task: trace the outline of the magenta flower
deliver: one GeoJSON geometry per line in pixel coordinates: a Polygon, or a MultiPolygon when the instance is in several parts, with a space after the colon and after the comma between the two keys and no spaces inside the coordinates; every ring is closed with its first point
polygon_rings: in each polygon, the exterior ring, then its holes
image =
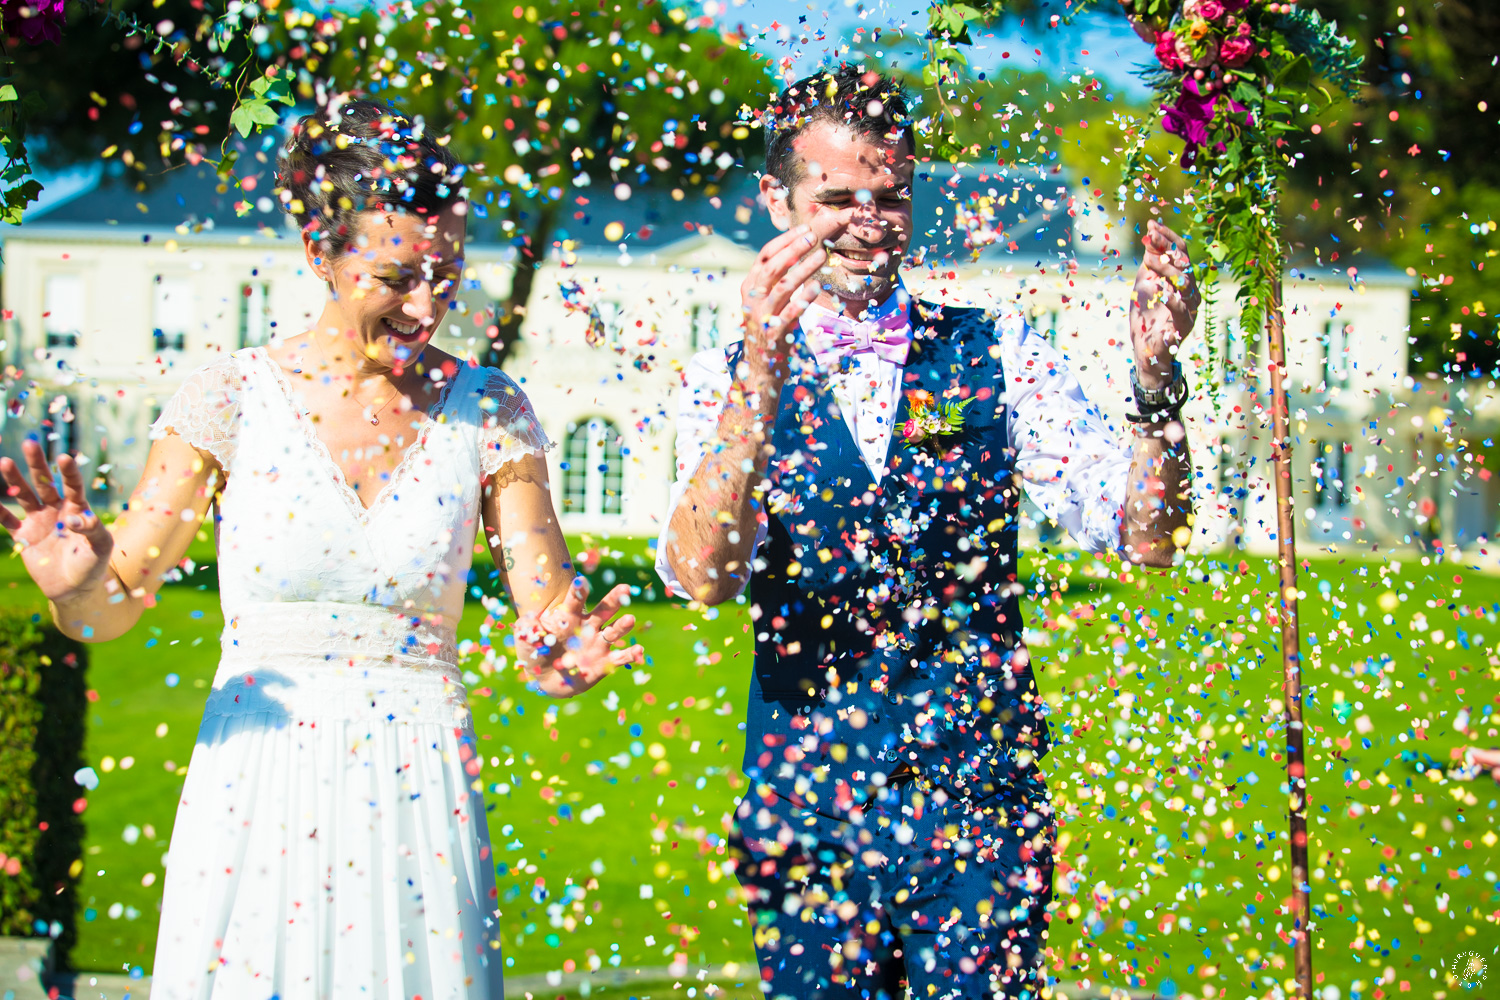
{"type": "Polygon", "coordinates": [[[1250,0],[1219,0],[1222,4],[1224,10],[1230,13],[1236,13],[1244,9],[1249,6],[1250,0]]]}
{"type": "Polygon", "coordinates": [[[1184,81],[1183,88],[1175,104],[1165,110],[1164,130],[1181,137],[1190,146],[1203,146],[1208,140],[1207,125],[1212,121],[1214,114],[1214,96],[1202,92],[1196,80],[1189,78],[1184,81]]]}
{"type": "Polygon", "coordinates": [[[1190,77],[1184,80],[1183,88],[1175,104],[1164,110],[1163,127],[1165,131],[1179,136],[1184,140],[1185,149],[1182,161],[1184,165],[1190,164],[1196,157],[1198,149],[1207,143],[1209,137],[1208,126],[1214,118],[1215,97],[1201,91],[1196,80],[1190,77]]]}
{"type": "MultiPolygon", "coordinates": [[[[1254,127],[1254,117],[1247,107],[1225,94],[1213,95],[1206,92],[1195,79],[1189,77],[1183,80],[1183,88],[1175,104],[1163,110],[1163,130],[1183,138],[1185,146],[1181,162],[1185,168],[1195,162],[1200,149],[1207,145],[1209,138],[1209,125],[1213,122],[1220,100],[1227,102],[1228,114],[1243,115],[1244,128],[1254,127]]],[[[1213,146],[1216,153],[1223,153],[1227,147],[1222,141],[1213,146]]]]}
{"type": "Polygon", "coordinates": [[[1241,66],[1248,62],[1253,54],[1255,47],[1253,39],[1238,35],[1224,39],[1220,46],[1219,60],[1224,66],[1233,68],[1241,66]]]}
{"type": "Polygon", "coordinates": [[[3,13],[3,26],[5,33],[13,37],[19,37],[30,44],[38,44],[44,41],[55,43],[61,41],[61,30],[65,20],[64,0],[0,0],[0,9],[3,13]]]}
{"type": "Polygon", "coordinates": [[[1253,127],[1255,123],[1253,114],[1248,108],[1226,95],[1225,99],[1229,101],[1230,109],[1233,113],[1244,115],[1244,127],[1249,128],[1253,127]]]}
{"type": "Polygon", "coordinates": [[[1176,37],[1173,31],[1168,30],[1157,34],[1155,42],[1155,53],[1161,65],[1168,70],[1180,70],[1184,68],[1184,63],[1177,53],[1176,46],[1176,37]]]}

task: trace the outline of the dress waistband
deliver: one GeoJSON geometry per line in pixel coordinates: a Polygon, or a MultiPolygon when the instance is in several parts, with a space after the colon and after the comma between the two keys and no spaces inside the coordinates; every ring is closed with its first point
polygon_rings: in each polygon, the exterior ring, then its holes
{"type": "Polygon", "coordinates": [[[253,715],[270,717],[278,724],[357,719],[369,721],[435,723],[465,727],[470,724],[467,694],[457,666],[453,624],[435,616],[404,613],[389,608],[328,602],[281,602],[240,606],[227,615],[222,638],[223,657],[205,708],[205,727],[214,728],[216,718],[253,715]]]}
{"type": "Polygon", "coordinates": [[[457,660],[455,621],[444,616],[410,612],[379,605],[361,605],[333,602],[270,602],[242,605],[228,613],[221,640],[224,661],[260,661],[290,657],[305,661],[316,659],[349,666],[376,663],[404,666],[455,667],[457,660]]]}

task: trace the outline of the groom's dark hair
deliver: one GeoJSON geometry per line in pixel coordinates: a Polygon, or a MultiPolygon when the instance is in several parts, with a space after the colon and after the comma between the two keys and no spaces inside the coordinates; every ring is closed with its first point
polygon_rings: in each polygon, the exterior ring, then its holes
{"type": "Polygon", "coordinates": [[[798,81],[783,90],[765,115],[766,141],[766,169],[789,193],[805,175],[805,166],[793,147],[794,140],[815,124],[824,123],[847,128],[868,139],[897,144],[904,137],[914,153],[917,145],[904,87],[889,76],[846,64],[833,71],[823,71],[798,81]]]}

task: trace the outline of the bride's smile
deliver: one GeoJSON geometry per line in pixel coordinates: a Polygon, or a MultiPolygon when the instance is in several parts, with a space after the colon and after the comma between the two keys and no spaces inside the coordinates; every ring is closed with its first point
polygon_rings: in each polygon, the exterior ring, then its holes
{"type": "Polygon", "coordinates": [[[316,274],[328,284],[331,293],[323,312],[310,328],[316,335],[344,341],[362,358],[361,369],[372,372],[403,368],[432,338],[453,303],[463,269],[465,215],[455,204],[427,216],[403,211],[362,212],[342,228],[349,231],[342,245],[308,240],[308,259],[316,274]]]}

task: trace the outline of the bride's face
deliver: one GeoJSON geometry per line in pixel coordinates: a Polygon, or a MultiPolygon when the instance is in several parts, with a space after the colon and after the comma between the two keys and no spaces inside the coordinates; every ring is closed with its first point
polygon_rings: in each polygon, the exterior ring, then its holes
{"type": "Polygon", "coordinates": [[[400,368],[417,355],[434,334],[453,301],[462,276],[466,206],[460,203],[431,218],[405,212],[369,211],[360,214],[358,230],[335,260],[315,260],[314,266],[330,285],[330,294],[342,324],[339,332],[371,361],[383,367],[400,368]]]}

